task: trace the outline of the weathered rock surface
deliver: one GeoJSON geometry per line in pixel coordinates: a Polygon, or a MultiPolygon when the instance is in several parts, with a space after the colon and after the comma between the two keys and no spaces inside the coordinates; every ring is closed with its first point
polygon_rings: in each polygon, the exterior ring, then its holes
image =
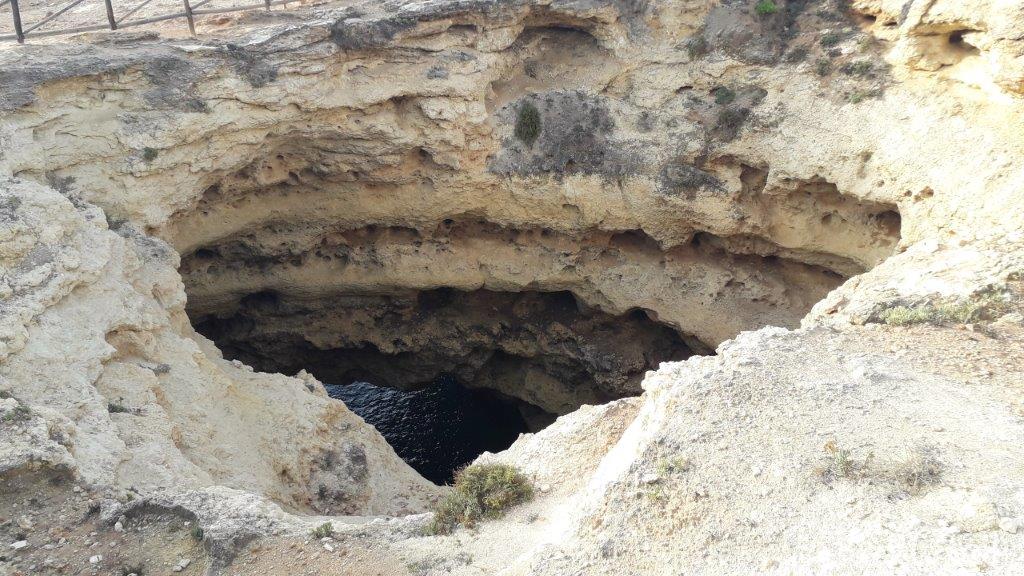
{"type": "Polygon", "coordinates": [[[399,460],[383,439],[340,403],[327,398],[321,384],[309,376],[294,378],[257,373],[239,363],[226,362],[211,344],[193,331],[184,313],[185,295],[175,268],[178,256],[162,241],[136,233],[129,223],[109,231],[100,209],[67,198],[38,184],[8,180],[2,189],[2,201],[14,231],[2,245],[3,259],[17,264],[5,268],[5,282],[12,288],[4,304],[5,331],[12,335],[0,366],[0,390],[30,408],[24,422],[4,422],[0,469],[8,471],[39,464],[71,468],[82,482],[142,494],[219,485],[254,492],[294,511],[391,514],[421,510],[438,491],[399,460]]]}
{"type": "MultiPolygon", "coordinates": [[[[1012,573],[1024,564],[1024,441],[1020,299],[1024,174],[1024,16],[1013,2],[923,0],[777,1],[777,12],[759,15],[752,2],[583,0],[431,1],[357,2],[244,20],[195,41],[132,35],[0,50],[0,392],[0,477],[57,469],[102,498],[101,522],[172,511],[209,530],[205,558],[186,569],[262,574],[380,572],[483,574],[766,573],[1012,573]],[[373,347],[382,353],[354,368],[394,369],[393,384],[412,385],[464,363],[462,377],[566,416],[491,458],[517,464],[536,480],[539,498],[501,520],[447,537],[421,537],[429,503],[442,492],[409,469],[374,430],[326,394],[314,376],[260,373],[228,359],[191,326],[189,317],[214,327],[226,350],[294,372],[323,351],[373,347]],[[885,326],[885,309],[997,296],[1001,318],[972,328],[885,326]],[[573,409],[620,396],[679,346],[703,354],[647,374],[642,397],[573,409]],[[333,514],[337,533],[329,548],[305,536],[326,517],[333,514]],[[554,292],[576,307],[559,320],[548,300],[554,292]],[[424,308],[420,295],[457,294],[455,302],[424,308]],[[520,356],[516,365],[489,365],[498,352],[520,356]],[[524,125],[524,109],[536,108],[539,126],[524,125]],[[517,312],[523,301],[542,311],[535,317],[517,312]]],[[[45,527],[18,536],[17,570],[41,566],[45,527]]]]}

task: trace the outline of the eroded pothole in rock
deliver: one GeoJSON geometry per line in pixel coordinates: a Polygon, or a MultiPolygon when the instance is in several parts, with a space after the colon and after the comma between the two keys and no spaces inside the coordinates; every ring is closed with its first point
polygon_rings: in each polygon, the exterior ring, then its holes
{"type": "MultiPolygon", "coordinates": [[[[663,362],[711,352],[717,344],[743,330],[769,325],[795,326],[812,306],[851,275],[864,269],[856,259],[869,260],[899,241],[899,216],[885,206],[844,200],[832,186],[809,184],[799,190],[802,205],[830,207],[824,215],[806,214],[803,218],[865,243],[847,246],[843,255],[782,249],[758,237],[723,237],[695,230],[687,243],[665,246],[641,230],[554,230],[543,227],[512,227],[456,214],[419,227],[330,221],[321,214],[290,220],[252,218],[259,205],[244,206],[246,221],[260,224],[232,226],[233,201],[216,190],[193,220],[184,215],[177,226],[216,239],[184,250],[181,271],[189,296],[188,312],[197,331],[214,341],[227,358],[240,360],[262,371],[295,374],[304,369],[325,383],[330,392],[380,430],[402,457],[432,481],[441,482],[481,452],[503,450],[522,432],[535,431],[580,406],[640,394],[643,375],[663,362]],[[218,212],[230,225],[213,233],[202,228],[218,212]]],[[[275,213],[275,202],[261,210],[275,213]]]]}

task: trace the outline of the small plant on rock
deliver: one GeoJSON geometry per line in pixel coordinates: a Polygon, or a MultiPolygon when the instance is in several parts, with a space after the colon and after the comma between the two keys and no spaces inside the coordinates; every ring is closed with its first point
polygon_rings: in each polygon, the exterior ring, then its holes
{"type": "Polygon", "coordinates": [[[127,413],[131,411],[129,409],[119,402],[108,403],[108,413],[127,413]]]}
{"type": "Polygon", "coordinates": [[[334,533],[333,524],[329,522],[325,522],[311,531],[311,536],[317,540],[328,537],[332,537],[334,533]]]}
{"type": "Polygon", "coordinates": [[[816,61],[816,73],[820,76],[828,76],[831,72],[832,68],[832,64],[830,60],[823,58],[816,61]]]}
{"type": "Polygon", "coordinates": [[[190,534],[193,539],[197,541],[202,541],[204,538],[204,532],[203,528],[197,525],[191,529],[190,534]]]}
{"type": "Polygon", "coordinates": [[[824,449],[829,456],[829,461],[827,465],[818,471],[818,474],[825,483],[830,483],[834,480],[842,478],[847,479],[861,477],[866,471],[874,457],[873,453],[869,453],[863,461],[855,460],[849,450],[840,446],[831,440],[825,444],[824,449]]]}
{"type": "Polygon", "coordinates": [[[150,147],[144,147],[142,153],[142,158],[147,162],[151,162],[158,157],[158,150],[150,147]]]}
{"type": "Polygon", "coordinates": [[[837,44],[841,41],[841,37],[838,33],[834,32],[828,32],[820,38],[819,42],[822,47],[829,47],[833,46],[837,44]]]}
{"type": "Polygon", "coordinates": [[[440,502],[435,509],[434,518],[427,531],[432,534],[451,534],[457,526],[473,527],[482,520],[499,518],[511,507],[531,500],[534,494],[531,482],[515,467],[503,464],[476,464],[463,469],[456,475],[454,490],[440,502]]]}
{"type": "Polygon", "coordinates": [[[145,565],[141,563],[136,563],[122,566],[119,571],[119,576],[145,576],[145,565]]]}
{"type": "Polygon", "coordinates": [[[847,99],[850,103],[857,104],[862,102],[865,100],[873,98],[878,98],[882,93],[878,90],[857,90],[847,94],[847,99]]]}
{"type": "Polygon", "coordinates": [[[685,46],[687,52],[691,59],[696,59],[707,55],[711,50],[711,46],[702,34],[698,34],[688,40],[685,46]]]}
{"type": "Polygon", "coordinates": [[[16,406],[4,413],[4,414],[0,421],[13,423],[16,422],[25,422],[32,418],[32,410],[22,402],[18,402],[16,406]]]}
{"type": "Polygon", "coordinates": [[[520,107],[518,113],[514,131],[516,138],[531,147],[541,133],[541,116],[539,111],[536,106],[529,102],[524,102],[520,107]]]}
{"type": "Polygon", "coordinates": [[[657,464],[657,470],[660,477],[668,476],[672,474],[686,471],[689,467],[689,461],[683,457],[678,456],[674,457],[660,459],[657,464]]]}
{"type": "Polygon", "coordinates": [[[841,72],[847,75],[862,77],[870,75],[874,67],[870,61],[864,60],[853,62],[846,65],[841,68],[841,72]]]}
{"type": "Polygon", "coordinates": [[[893,468],[892,475],[897,486],[911,495],[916,495],[924,492],[927,488],[940,482],[943,470],[941,463],[926,450],[917,450],[906,459],[893,468]]]}
{"type": "Polygon", "coordinates": [[[773,0],[761,0],[755,5],[755,10],[758,15],[765,16],[774,14],[778,12],[779,8],[773,0]]]}
{"type": "MultiPolygon", "coordinates": [[[[25,422],[31,419],[32,412],[30,408],[24,403],[16,399],[17,405],[10,409],[0,415],[0,423],[18,423],[25,422]]],[[[0,399],[14,398],[9,392],[0,392],[0,399]]]]}
{"type": "Polygon", "coordinates": [[[832,442],[828,442],[825,447],[826,451],[830,453],[833,460],[831,468],[835,475],[839,477],[849,477],[853,471],[854,465],[851,460],[849,450],[837,446],[832,442]]]}
{"type": "Polygon", "coordinates": [[[716,104],[723,105],[727,105],[733,102],[736,97],[736,92],[726,86],[722,86],[714,89],[712,92],[714,96],[716,104]]]}
{"type": "Polygon", "coordinates": [[[882,323],[895,326],[908,326],[920,324],[970,324],[1005,313],[1009,307],[1008,303],[997,294],[987,294],[980,297],[956,303],[943,302],[935,303],[927,303],[911,306],[896,306],[881,312],[880,319],[882,323]]]}

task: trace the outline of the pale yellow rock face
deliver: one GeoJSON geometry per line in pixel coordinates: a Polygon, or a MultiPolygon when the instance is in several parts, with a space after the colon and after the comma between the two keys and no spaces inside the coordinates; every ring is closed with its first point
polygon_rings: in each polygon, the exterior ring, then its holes
{"type": "Polygon", "coordinates": [[[209,341],[192,331],[184,312],[185,294],[175,267],[179,258],[167,244],[140,234],[127,225],[110,232],[98,208],[75,205],[53,190],[32,183],[7,180],[3,197],[5,212],[22,226],[4,246],[4,257],[17,260],[19,266],[7,268],[12,292],[5,301],[5,330],[12,334],[0,366],[2,389],[33,409],[32,425],[23,430],[4,426],[3,467],[11,470],[38,461],[73,467],[82,482],[140,494],[183,491],[220,484],[257,493],[292,511],[343,514],[401,514],[423,509],[439,492],[399,460],[381,436],[339,402],[328,399],[321,384],[308,375],[298,378],[256,373],[241,364],[225,361],[209,341]]]}
{"type": "MultiPolygon", "coordinates": [[[[194,40],[117,36],[0,51],[0,387],[3,416],[25,406],[31,416],[0,428],[0,475],[44,464],[63,468],[116,499],[132,497],[193,510],[203,525],[269,519],[257,532],[289,554],[321,516],[405,516],[426,511],[443,492],[402,462],[380,434],[328,394],[316,376],[263,373],[225,357],[200,331],[203,321],[263,320],[251,335],[317,352],[365,345],[388,355],[459,351],[460,342],[499,342],[525,311],[466,314],[461,323],[383,323],[397,314],[385,302],[375,317],[358,298],[391,298],[408,303],[442,289],[471,298],[507,293],[570,294],[574,315],[548,330],[503,344],[533,362],[479,383],[562,418],[486,460],[517,464],[544,488],[535,502],[471,534],[422,538],[426,518],[344,522],[348,534],[371,534],[350,559],[310,568],[357,573],[441,558],[453,574],[883,573],[908,566],[908,575],[1020,567],[1024,546],[1006,534],[1024,520],[1022,409],[1011,382],[1023,371],[1008,351],[1019,351],[1019,283],[1024,274],[1024,5],[1012,1],[878,0],[782,2],[775,14],[758,15],[753,2],[570,0],[427,2],[354,2],[241,21],[194,40]],[[998,322],[968,330],[932,326],[905,330],[884,324],[889,308],[969,300],[982,295],[998,299],[998,322]],[[574,346],[573,361],[615,378],[558,378],[538,360],[560,354],[559,347],[574,346]],[[919,493],[903,481],[905,463],[923,454],[942,462],[942,474],[919,493]],[[658,364],[665,355],[646,353],[653,326],[673,331],[688,362],[658,364]],[[830,473],[826,442],[840,442],[863,465],[861,477],[830,473]],[[584,312],[605,323],[629,316],[640,327],[617,334],[576,329],[584,312]],[[289,318],[250,314],[262,298],[303,311],[289,318]],[[424,330],[413,338],[395,337],[396,327],[424,330]],[[973,351],[963,364],[947,365],[963,348],[973,351]]],[[[260,574],[292,573],[271,563],[260,574]]]]}

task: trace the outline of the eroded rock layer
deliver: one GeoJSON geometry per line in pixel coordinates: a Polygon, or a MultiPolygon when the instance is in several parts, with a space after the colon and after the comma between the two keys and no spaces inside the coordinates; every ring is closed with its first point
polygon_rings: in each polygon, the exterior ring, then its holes
{"type": "MultiPolygon", "coordinates": [[[[358,1],[240,18],[233,26],[201,21],[198,41],[129,33],[0,51],[0,477],[58,478],[104,503],[100,516],[78,526],[85,535],[113,530],[90,524],[163,509],[183,514],[206,529],[203,547],[220,566],[249,542],[254,573],[292,574],[302,546],[314,572],[379,573],[382,566],[476,574],[908,572],[1012,570],[1024,557],[1021,539],[1020,313],[1004,287],[1022,278],[1024,16],[1017,2],[932,0],[666,0],[358,1]],[[307,534],[329,514],[396,516],[425,511],[442,492],[405,466],[376,431],[326,394],[314,376],[256,373],[193,330],[189,317],[232,352],[269,368],[305,366],[345,378],[365,369],[404,387],[449,370],[555,413],[634,391],[638,375],[662,359],[698,353],[646,377],[643,396],[582,408],[501,454],[539,482],[537,501],[473,532],[425,539],[426,516],[334,522],[343,550],[334,555],[307,534]],[[897,305],[905,318],[943,320],[979,296],[987,297],[994,326],[900,328],[882,324],[897,305]],[[897,451],[915,458],[908,476],[897,451]]],[[[17,568],[32,574],[44,560],[43,530],[27,532],[17,568]]],[[[96,570],[120,571],[108,558],[96,570]]]]}
{"type": "Polygon", "coordinates": [[[321,294],[312,300],[298,300],[266,291],[245,297],[233,317],[198,319],[196,328],[214,341],[225,354],[265,371],[293,373],[306,369],[325,382],[346,384],[357,381],[405,389],[423,388],[446,374],[474,387],[491,388],[556,414],[565,414],[583,404],[595,404],[639,392],[642,375],[663,361],[684,359],[692,353],[675,331],[650,320],[642,310],[619,317],[580,307],[571,293],[505,293],[485,291],[465,292],[441,289],[388,296],[374,295],[321,294]]]}

